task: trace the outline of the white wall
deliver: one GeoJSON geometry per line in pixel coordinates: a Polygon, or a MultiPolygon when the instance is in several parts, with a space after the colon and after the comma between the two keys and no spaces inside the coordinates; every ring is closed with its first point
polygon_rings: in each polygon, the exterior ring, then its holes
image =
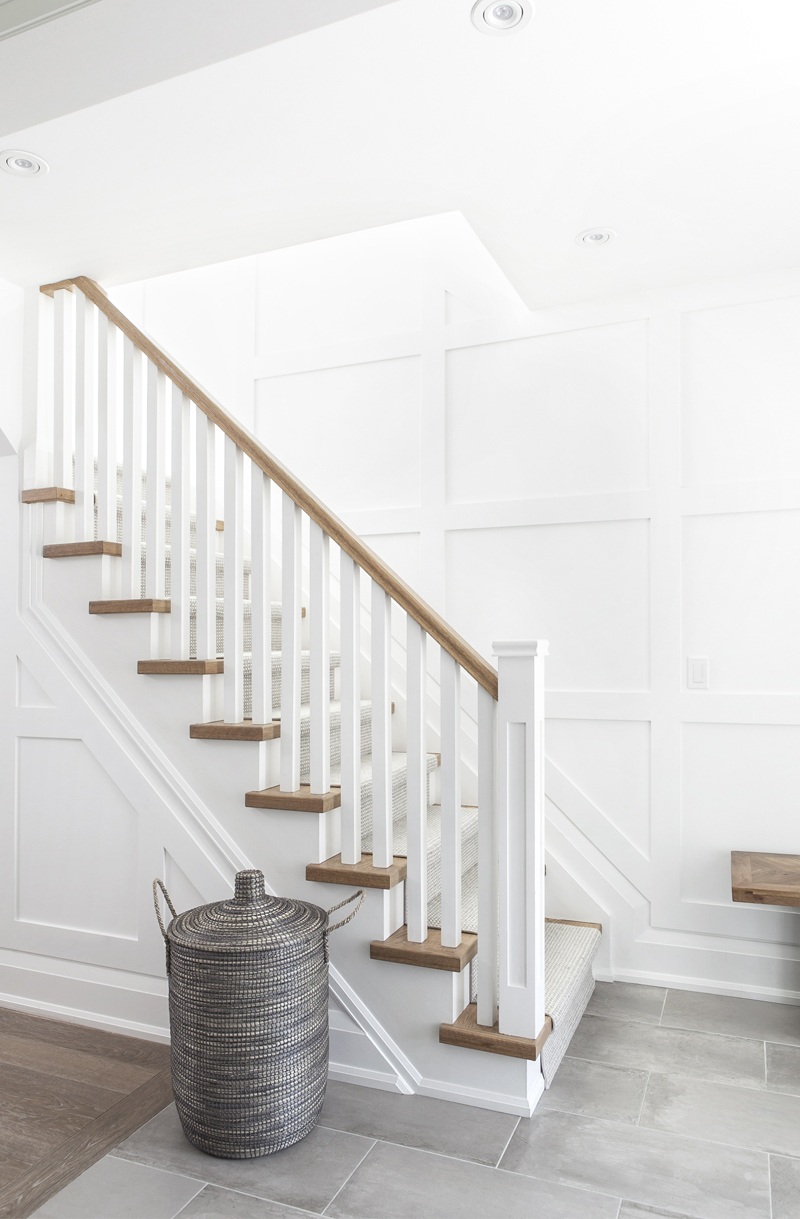
{"type": "Polygon", "coordinates": [[[603,970],[610,976],[800,1001],[797,922],[793,912],[731,904],[729,850],[800,850],[800,636],[800,273],[791,270],[527,314],[460,216],[396,226],[115,290],[111,294],[433,603],[487,657],[493,639],[549,637],[549,906],[555,915],[602,917],[607,929],[603,970]],[[685,665],[689,656],[709,658],[709,690],[688,691],[685,665]]]}

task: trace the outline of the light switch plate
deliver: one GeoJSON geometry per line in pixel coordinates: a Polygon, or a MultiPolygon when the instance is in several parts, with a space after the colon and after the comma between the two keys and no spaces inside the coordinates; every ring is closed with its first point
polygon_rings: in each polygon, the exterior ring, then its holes
{"type": "Polygon", "coordinates": [[[687,659],[687,688],[691,690],[706,690],[709,688],[708,677],[708,658],[695,657],[687,659]]]}

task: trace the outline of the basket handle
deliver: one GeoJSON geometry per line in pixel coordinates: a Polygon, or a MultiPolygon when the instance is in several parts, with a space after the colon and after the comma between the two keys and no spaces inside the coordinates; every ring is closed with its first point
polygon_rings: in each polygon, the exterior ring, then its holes
{"type": "Polygon", "coordinates": [[[324,959],[327,964],[329,959],[328,944],[328,936],[333,932],[353,920],[359,911],[365,900],[365,889],[360,889],[347,898],[328,909],[327,914],[329,915],[335,911],[351,903],[360,897],[358,904],[350,913],[347,917],[332,926],[327,927],[324,934],[324,959]]]}
{"type": "Polygon", "coordinates": [[[163,882],[157,877],[153,883],[153,896],[155,912],[164,941],[168,944],[168,939],[160,908],[158,897],[158,889],[160,888],[173,917],[177,917],[177,913],[172,902],[168,892],[163,882]]]}

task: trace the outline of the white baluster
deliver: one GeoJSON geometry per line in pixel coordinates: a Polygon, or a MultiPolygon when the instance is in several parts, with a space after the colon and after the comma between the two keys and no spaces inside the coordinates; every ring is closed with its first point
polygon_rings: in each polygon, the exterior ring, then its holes
{"type": "Polygon", "coordinates": [[[407,936],[409,941],[419,943],[426,941],[428,932],[427,911],[427,824],[428,804],[427,739],[427,635],[417,622],[408,615],[407,622],[407,873],[406,889],[407,909],[407,936]]]}
{"type": "Polygon", "coordinates": [[[330,790],[330,659],[329,636],[330,614],[330,538],[316,522],[310,521],[310,530],[310,784],[311,792],[326,793],[330,790]]]}
{"type": "Polygon", "coordinates": [[[252,723],[270,723],[273,718],[271,613],[271,482],[254,462],[251,466],[251,575],[250,580],[252,640],[252,723]]]}
{"type": "Polygon", "coordinates": [[[173,660],[190,659],[190,601],[189,592],[190,562],[190,477],[189,398],[173,384],[171,394],[172,440],[171,466],[170,593],[171,608],[170,619],[170,653],[173,660]]]}
{"type": "Polygon", "coordinates": [[[284,491],[282,495],[282,628],[281,685],[280,787],[282,791],[298,791],[300,787],[301,605],[301,510],[284,491]]]}
{"type": "Polygon", "coordinates": [[[69,488],[73,487],[72,465],[73,445],[74,397],[74,296],[70,290],[56,290],[54,294],[54,424],[53,447],[53,482],[55,486],[69,488]]]}
{"type": "Polygon", "coordinates": [[[96,307],[77,289],[75,295],[76,326],[75,397],[75,541],[92,541],[94,537],[94,444],[96,345],[96,307]]]}
{"type": "Polygon", "coordinates": [[[544,657],[548,651],[547,641],[493,644],[494,655],[498,657],[497,761],[499,955],[499,1012],[500,1032],[533,1039],[544,1028],[544,788],[544,657]]]}
{"type": "Polygon", "coordinates": [[[460,665],[442,648],[441,658],[441,873],[442,945],[456,947],[461,941],[461,732],[460,665]]]}
{"type": "Polygon", "coordinates": [[[116,379],[117,359],[117,330],[104,313],[98,313],[98,483],[97,492],[98,514],[98,539],[114,542],[118,541],[117,524],[117,386],[116,379]]]}
{"type": "Polygon", "coordinates": [[[478,936],[479,952],[477,960],[477,1019],[479,1024],[491,1027],[497,1020],[497,832],[495,787],[496,699],[479,684],[477,692],[478,696],[478,936]]]}
{"type": "Polygon", "coordinates": [[[161,599],[165,598],[166,528],[166,469],[165,465],[166,405],[166,377],[152,362],[147,361],[147,451],[146,510],[146,598],[161,599]]]}
{"type": "Polygon", "coordinates": [[[123,495],[122,594],[124,599],[139,599],[141,595],[142,540],[142,354],[126,336],[124,340],[123,357],[123,495]]]}
{"type": "Polygon", "coordinates": [[[243,718],[243,452],[227,435],[225,439],[224,542],[224,720],[229,723],[240,723],[243,718]]]}
{"type": "Polygon", "coordinates": [[[393,862],[392,787],[391,774],[392,752],[391,721],[391,598],[377,582],[373,580],[371,625],[372,641],[372,777],[373,799],[373,867],[389,867],[393,862]]]}
{"type": "Polygon", "coordinates": [[[353,864],[361,862],[361,694],[360,615],[361,609],[360,586],[360,567],[342,550],[340,556],[340,630],[341,676],[341,854],[343,863],[353,864]]]}
{"type": "Polygon", "coordinates": [[[196,654],[198,659],[215,659],[217,655],[216,610],[216,427],[202,411],[195,409],[196,435],[196,654]]]}

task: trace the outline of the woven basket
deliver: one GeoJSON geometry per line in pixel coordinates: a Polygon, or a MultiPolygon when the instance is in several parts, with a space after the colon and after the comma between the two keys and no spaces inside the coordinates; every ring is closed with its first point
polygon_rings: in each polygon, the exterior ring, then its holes
{"type": "Polygon", "coordinates": [[[176,1105],[187,1139],[202,1151],[223,1158],[253,1158],[289,1147],[307,1135],[316,1123],[324,1098],[328,1065],[328,933],[328,913],[314,904],[266,896],[262,871],[250,870],[237,873],[234,898],[177,914],[160,879],[153,886],[156,914],[166,943],[171,1035],[171,1072],[176,1105]],[[158,902],[159,886],[174,918],[165,929],[158,902]]]}

